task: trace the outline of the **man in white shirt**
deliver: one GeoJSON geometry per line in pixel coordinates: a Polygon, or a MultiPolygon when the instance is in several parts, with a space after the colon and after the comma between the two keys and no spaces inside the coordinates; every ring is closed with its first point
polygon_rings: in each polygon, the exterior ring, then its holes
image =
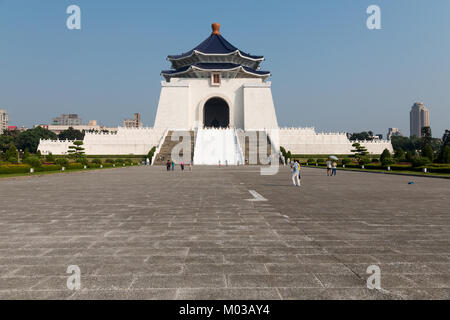
{"type": "Polygon", "coordinates": [[[300,169],[300,165],[298,161],[296,160],[295,160],[292,167],[292,181],[294,185],[300,187],[300,181],[299,177],[300,169]]]}

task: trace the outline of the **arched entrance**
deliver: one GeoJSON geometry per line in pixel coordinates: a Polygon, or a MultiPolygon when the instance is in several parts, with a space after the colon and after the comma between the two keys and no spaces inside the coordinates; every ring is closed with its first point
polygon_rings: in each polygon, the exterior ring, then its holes
{"type": "Polygon", "coordinates": [[[230,110],[227,102],[221,98],[216,97],[210,99],[205,103],[204,108],[204,113],[203,117],[204,121],[204,126],[207,127],[220,128],[224,128],[229,127],[230,121],[230,110]]]}

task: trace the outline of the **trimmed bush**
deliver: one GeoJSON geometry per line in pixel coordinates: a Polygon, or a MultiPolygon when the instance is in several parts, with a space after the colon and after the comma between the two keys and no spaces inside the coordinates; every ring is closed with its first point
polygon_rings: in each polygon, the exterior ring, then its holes
{"type": "Polygon", "coordinates": [[[362,157],[359,162],[360,165],[366,165],[370,163],[370,159],[367,157],[362,157]]]}
{"type": "Polygon", "coordinates": [[[25,173],[29,173],[31,167],[27,164],[21,164],[15,165],[11,164],[9,165],[1,165],[0,168],[0,174],[10,174],[25,173]]]}
{"type": "Polygon", "coordinates": [[[69,170],[75,170],[84,169],[84,165],[80,163],[70,163],[68,167],[66,168],[69,170]]]}
{"type": "Polygon", "coordinates": [[[66,169],[69,165],[69,160],[65,158],[57,158],[55,161],[56,164],[61,166],[62,167],[66,167],[66,169]]]}
{"type": "Polygon", "coordinates": [[[113,164],[114,162],[114,160],[112,159],[106,159],[105,162],[107,164],[113,164]]]}
{"type": "Polygon", "coordinates": [[[342,164],[347,165],[345,166],[349,165],[353,162],[352,159],[348,158],[343,158],[342,160],[342,164]]]}
{"type": "Polygon", "coordinates": [[[413,160],[413,167],[422,167],[430,163],[431,163],[430,159],[425,157],[418,157],[413,160]]]}
{"type": "Polygon", "coordinates": [[[45,162],[50,163],[55,163],[55,158],[52,154],[51,152],[49,155],[45,156],[45,162]]]}
{"type": "Polygon", "coordinates": [[[315,164],[316,162],[316,160],[312,158],[311,158],[307,160],[308,164],[315,164]]]}
{"type": "Polygon", "coordinates": [[[47,172],[56,171],[60,171],[62,167],[59,165],[43,165],[39,168],[36,168],[35,171],[38,172],[47,172]]]}
{"type": "Polygon", "coordinates": [[[38,168],[42,166],[42,162],[41,162],[40,158],[39,158],[35,156],[30,156],[30,155],[24,160],[24,164],[25,163],[29,165],[33,168],[38,168]]]}
{"type": "Polygon", "coordinates": [[[102,160],[98,158],[96,158],[91,161],[92,164],[96,164],[101,165],[102,164],[102,160]]]}

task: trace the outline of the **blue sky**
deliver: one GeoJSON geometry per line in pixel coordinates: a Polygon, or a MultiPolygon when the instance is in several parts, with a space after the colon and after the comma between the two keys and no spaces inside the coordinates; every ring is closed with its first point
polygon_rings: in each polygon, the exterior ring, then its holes
{"type": "Polygon", "coordinates": [[[17,0],[0,0],[0,107],[8,110],[11,124],[31,126],[40,123],[49,123],[51,118],[62,113],[79,113],[85,122],[93,118],[106,125],[117,125],[136,112],[141,112],[145,125],[153,125],[160,92],[160,71],[169,67],[166,56],[188,51],[209,36],[211,22],[220,22],[222,35],[242,50],[267,57],[262,67],[272,72],[271,80],[279,124],[283,126],[314,126],[320,131],[354,131],[369,130],[386,135],[387,127],[400,127],[404,134],[409,134],[409,109],[415,101],[422,101],[430,108],[433,135],[441,137],[445,129],[449,129],[450,109],[450,0],[364,0],[228,1],[194,0],[190,1],[60,0],[33,1],[17,0]],[[69,31],[66,27],[66,8],[72,4],[80,5],[82,12],[82,31],[69,31]],[[380,5],[382,12],[382,30],[367,30],[366,25],[366,8],[372,4],[380,5]]]}

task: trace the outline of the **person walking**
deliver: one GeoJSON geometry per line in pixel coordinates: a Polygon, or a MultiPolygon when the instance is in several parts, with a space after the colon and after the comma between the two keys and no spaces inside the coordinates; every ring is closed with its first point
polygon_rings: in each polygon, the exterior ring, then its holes
{"type": "Polygon", "coordinates": [[[166,167],[168,172],[169,171],[170,171],[171,164],[170,160],[167,160],[166,167]]]}
{"type": "Polygon", "coordinates": [[[336,176],[337,170],[337,163],[334,161],[332,164],[332,176],[336,176]]]}
{"type": "Polygon", "coordinates": [[[332,163],[330,159],[329,158],[326,162],[327,170],[327,176],[331,176],[332,174],[332,163]]]}
{"type": "Polygon", "coordinates": [[[190,161],[189,164],[189,171],[192,172],[192,161],[190,161]]]}
{"type": "Polygon", "coordinates": [[[300,184],[299,173],[300,175],[300,165],[298,161],[296,159],[293,163],[292,168],[292,181],[294,186],[298,186],[298,187],[302,186],[300,184]]]}
{"type": "Polygon", "coordinates": [[[181,170],[184,171],[184,167],[185,167],[184,161],[181,161],[180,166],[181,166],[181,170]]]}
{"type": "Polygon", "coordinates": [[[171,170],[174,171],[175,169],[175,163],[173,160],[171,163],[171,170]]]}

